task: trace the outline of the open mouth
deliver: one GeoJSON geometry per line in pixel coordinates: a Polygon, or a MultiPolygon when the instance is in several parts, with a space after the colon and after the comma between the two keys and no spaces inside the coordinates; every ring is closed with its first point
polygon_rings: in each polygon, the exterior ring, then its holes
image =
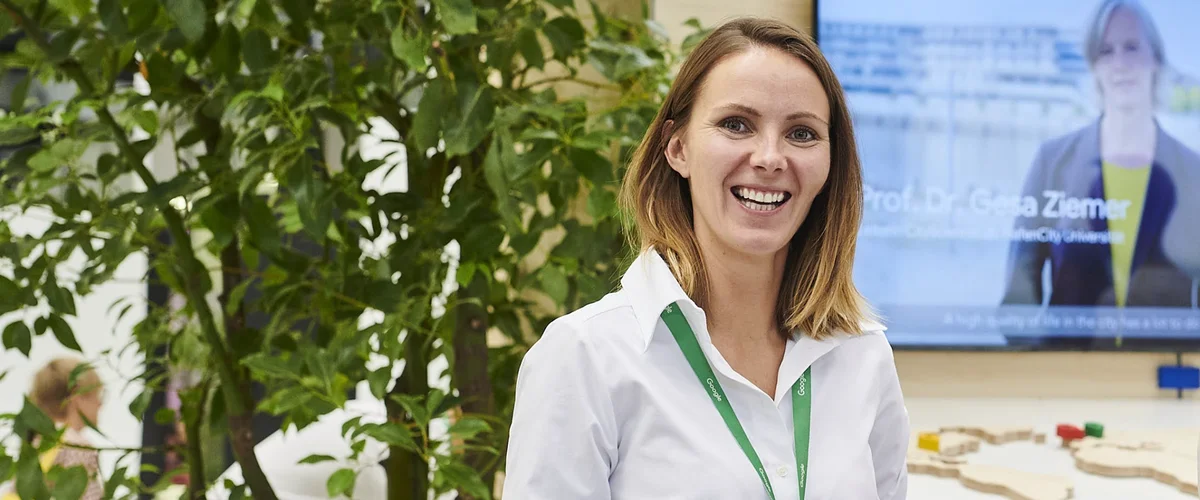
{"type": "Polygon", "coordinates": [[[731,187],[731,192],[745,208],[755,211],[768,212],[779,208],[791,198],[791,194],[785,191],[778,191],[760,190],[739,186],[731,187]]]}

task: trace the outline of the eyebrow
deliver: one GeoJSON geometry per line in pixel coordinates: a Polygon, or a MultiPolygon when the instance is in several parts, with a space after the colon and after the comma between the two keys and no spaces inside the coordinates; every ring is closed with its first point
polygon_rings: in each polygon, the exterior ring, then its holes
{"type": "MultiPolygon", "coordinates": [[[[752,107],[736,103],[730,103],[719,107],[718,109],[738,111],[757,118],[761,117],[761,113],[752,107]]],[[[814,119],[824,124],[829,125],[826,121],[814,113],[806,111],[790,113],[785,119],[787,121],[804,118],[814,119]]]]}

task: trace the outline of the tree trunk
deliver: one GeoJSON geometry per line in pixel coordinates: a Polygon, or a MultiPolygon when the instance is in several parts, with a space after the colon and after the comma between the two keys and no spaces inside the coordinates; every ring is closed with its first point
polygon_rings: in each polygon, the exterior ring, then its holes
{"type": "MultiPolygon", "coordinates": [[[[388,500],[427,500],[429,493],[429,464],[420,454],[399,446],[390,446],[386,471],[388,482],[388,500]]],[[[429,393],[428,372],[428,358],[423,340],[415,332],[410,332],[405,340],[406,360],[404,371],[391,393],[415,396],[424,396],[429,393]]],[[[389,422],[406,425],[413,421],[401,405],[389,398],[385,401],[389,422]]],[[[423,327],[427,330],[430,323],[427,319],[423,327]]]]}
{"type": "MultiPolygon", "coordinates": [[[[235,383],[239,386],[233,391],[226,392],[227,397],[236,397],[241,399],[242,405],[228,404],[230,413],[227,418],[230,434],[230,445],[237,461],[241,466],[245,483],[256,499],[277,500],[276,495],[261,466],[254,449],[256,441],[254,437],[253,420],[256,405],[251,390],[251,382],[240,365],[236,366],[243,354],[231,348],[230,353],[231,362],[236,364],[230,368],[235,373],[243,375],[235,381],[222,381],[227,384],[235,383]]],[[[221,307],[220,313],[224,319],[225,334],[231,346],[238,344],[232,341],[236,336],[245,334],[245,311],[240,306],[234,314],[227,313],[232,292],[244,280],[244,275],[239,240],[236,235],[221,252],[222,280],[222,290],[218,301],[221,307]]]]}
{"type": "MultiPolygon", "coordinates": [[[[488,290],[488,285],[485,277],[477,273],[468,286],[459,290],[453,346],[454,354],[454,385],[458,390],[463,402],[462,409],[465,414],[476,414],[493,415],[495,411],[493,389],[489,375],[489,360],[486,334],[489,327],[487,311],[482,307],[467,299],[486,299],[488,290]]],[[[465,463],[480,474],[484,484],[491,489],[495,483],[496,468],[490,463],[492,455],[485,452],[472,450],[465,453],[465,463]]],[[[476,499],[460,489],[459,498],[465,500],[476,499]]]]}

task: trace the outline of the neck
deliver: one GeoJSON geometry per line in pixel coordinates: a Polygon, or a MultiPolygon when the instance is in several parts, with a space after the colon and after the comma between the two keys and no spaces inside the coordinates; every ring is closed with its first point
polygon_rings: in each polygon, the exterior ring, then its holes
{"type": "Polygon", "coordinates": [[[1102,150],[1106,156],[1119,155],[1143,155],[1152,153],[1156,134],[1153,110],[1148,106],[1131,106],[1127,107],[1107,106],[1100,124],[1101,142],[1102,150]]]}
{"type": "Polygon", "coordinates": [[[63,422],[64,427],[76,431],[82,431],[86,427],[86,423],[82,417],[77,413],[70,413],[63,422]]]}
{"type": "Polygon", "coordinates": [[[709,282],[706,312],[709,331],[715,342],[720,341],[742,343],[772,342],[779,339],[779,327],[776,323],[775,313],[787,250],[783,250],[773,256],[751,256],[718,250],[706,251],[702,249],[702,255],[707,269],[709,282]]]}

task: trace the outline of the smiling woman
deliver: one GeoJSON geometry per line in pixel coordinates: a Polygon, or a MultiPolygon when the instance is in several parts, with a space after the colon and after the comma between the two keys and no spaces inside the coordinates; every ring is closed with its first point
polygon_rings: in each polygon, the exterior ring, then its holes
{"type": "Polygon", "coordinates": [[[863,193],[862,176],[849,115],[840,85],[811,38],[779,22],[741,18],[718,27],[689,55],[631,164],[622,188],[622,204],[633,222],[628,234],[639,255],[623,276],[621,290],[554,321],[526,356],[518,376],[516,402],[508,452],[504,497],[524,499],[611,499],[620,498],[761,499],[847,498],[893,500],[906,498],[909,426],[890,346],[851,278],[863,193]]]}

